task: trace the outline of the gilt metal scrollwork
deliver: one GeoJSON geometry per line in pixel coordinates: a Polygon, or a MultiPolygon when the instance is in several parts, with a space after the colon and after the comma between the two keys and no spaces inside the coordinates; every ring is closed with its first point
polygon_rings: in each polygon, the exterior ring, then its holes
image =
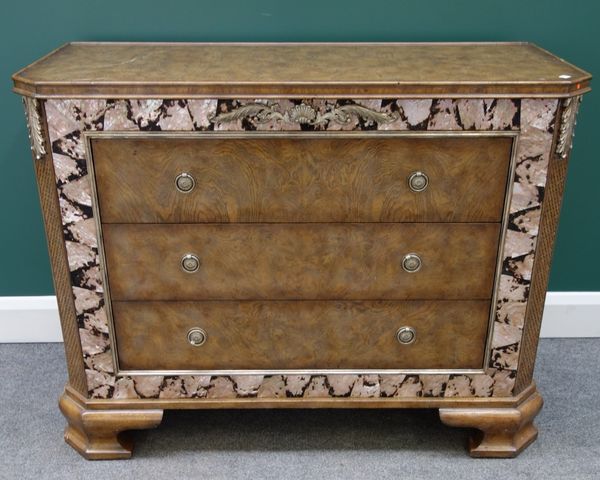
{"type": "Polygon", "coordinates": [[[351,104],[336,106],[327,112],[323,113],[309,105],[303,103],[282,111],[277,103],[272,104],[262,103],[247,103],[230,112],[225,112],[214,116],[209,120],[213,123],[225,123],[234,122],[249,117],[253,118],[257,123],[261,124],[276,120],[285,122],[315,126],[333,122],[340,125],[347,125],[355,118],[380,124],[391,123],[399,118],[398,112],[389,113],[376,111],[358,104],[351,104]]]}

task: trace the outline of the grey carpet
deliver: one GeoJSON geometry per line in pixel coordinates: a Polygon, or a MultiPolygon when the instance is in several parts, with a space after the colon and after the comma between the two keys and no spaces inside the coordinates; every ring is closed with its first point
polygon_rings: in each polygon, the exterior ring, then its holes
{"type": "Polygon", "coordinates": [[[4,386],[0,391],[0,479],[153,479],[157,478],[262,479],[406,478],[411,479],[600,479],[600,389],[598,369],[600,339],[542,340],[536,371],[537,383],[545,399],[545,407],[538,417],[539,439],[516,460],[475,460],[468,457],[464,449],[467,431],[443,427],[434,411],[279,410],[271,411],[168,411],[160,429],[135,433],[136,447],[133,458],[127,461],[87,462],[62,441],[64,421],[56,405],[66,376],[61,344],[0,345],[0,378],[4,386]]]}

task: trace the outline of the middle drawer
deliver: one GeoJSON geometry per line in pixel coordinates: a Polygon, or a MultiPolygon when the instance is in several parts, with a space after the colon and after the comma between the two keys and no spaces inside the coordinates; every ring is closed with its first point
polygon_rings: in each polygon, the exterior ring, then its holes
{"type": "Polygon", "coordinates": [[[198,224],[160,225],[104,224],[103,229],[105,258],[112,299],[116,300],[297,299],[388,299],[489,299],[492,292],[500,228],[497,223],[461,224],[386,223],[382,224],[198,224]],[[185,271],[181,263],[187,255],[193,255],[192,261],[198,264],[194,272],[185,271]],[[416,272],[406,271],[405,267],[415,267],[415,261],[421,265],[416,272]],[[403,260],[413,254],[408,264],[403,260]]]}

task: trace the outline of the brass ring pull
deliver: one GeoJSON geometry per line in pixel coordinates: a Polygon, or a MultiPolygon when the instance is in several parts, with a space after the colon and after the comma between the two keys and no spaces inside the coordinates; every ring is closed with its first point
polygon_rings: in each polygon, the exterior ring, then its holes
{"type": "Polygon", "coordinates": [[[196,327],[189,330],[187,336],[188,342],[193,346],[198,347],[204,344],[207,339],[207,335],[205,331],[198,327],[196,327]]]}
{"type": "Polygon", "coordinates": [[[397,331],[396,336],[398,342],[404,345],[412,344],[416,339],[416,331],[411,327],[406,326],[401,328],[397,331]]]}
{"type": "Polygon", "coordinates": [[[198,271],[200,265],[200,261],[198,257],[194,254],[188,253],[182,257],[181,262],[181,267],[185,273],[193,273],[198,271]]]}
{"type": "Polygon", "coordinates": [[[414,273],[420,270],[422,264],[422,260],[417,254],[413,253],[409,253],[403,257],[402,266],[405,271],[409,273],[414,273]]]}
{"type": "Polygon", "coordinates": [[[414,192],[422,192],[428,187],[429,183],[429,179],[425,172],[417,171],[410,174],[408,178],[408,184],[410,189],[414,192]]]}
{"type": "Polygon", "coordinates": [[[194,177],[190,174],[186,172],[183,172],[176,176],[175,181],[175,185],[178,191],[182,193],[189,193],[194,189],[195,185],[195,181],[194,177]]]}

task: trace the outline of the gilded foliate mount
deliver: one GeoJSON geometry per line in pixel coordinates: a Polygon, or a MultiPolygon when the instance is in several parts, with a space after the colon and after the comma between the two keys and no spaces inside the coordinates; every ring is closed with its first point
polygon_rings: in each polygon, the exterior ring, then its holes
{"type": "Polygon", "coordinates": [[[249,103],[239,107],[232,111],[219,114],[214,116],[209,120],[213,123],[230,123],[246,118],[251,118],[259,124],[263,124],[272,121],[279,121],[314,126],[326,124],[332,122],[341,125],[346,125],[352,122],[354,117],[369,122],[381,124],[391,123],[399,118],[398,112],[384,113],[356,104],[350,104],[334,107],[329,111],[322,113],[311,106],[303,103],[282,111],[277,103],[272,104],[264,103],[249,103]]]}
{"type": "Polygon", "coordinates": [[[566,159],[571,151],[574,134],[574,130],[576,123],[576,119],[579,107],[582,98],[580,95],[575,97],[570,97],[563,100],[561,117],[560,120],[560,128],[556,146],[556,152],[562,159],[566,159]]]}
{"type": "Polygon", "coordinates": [[[34,154],[36,159],[39,161],[46,152],[40,113],[40,106],[37,99],[28,97],[22,97],[25,110],[31,149],[34,154]]]}

